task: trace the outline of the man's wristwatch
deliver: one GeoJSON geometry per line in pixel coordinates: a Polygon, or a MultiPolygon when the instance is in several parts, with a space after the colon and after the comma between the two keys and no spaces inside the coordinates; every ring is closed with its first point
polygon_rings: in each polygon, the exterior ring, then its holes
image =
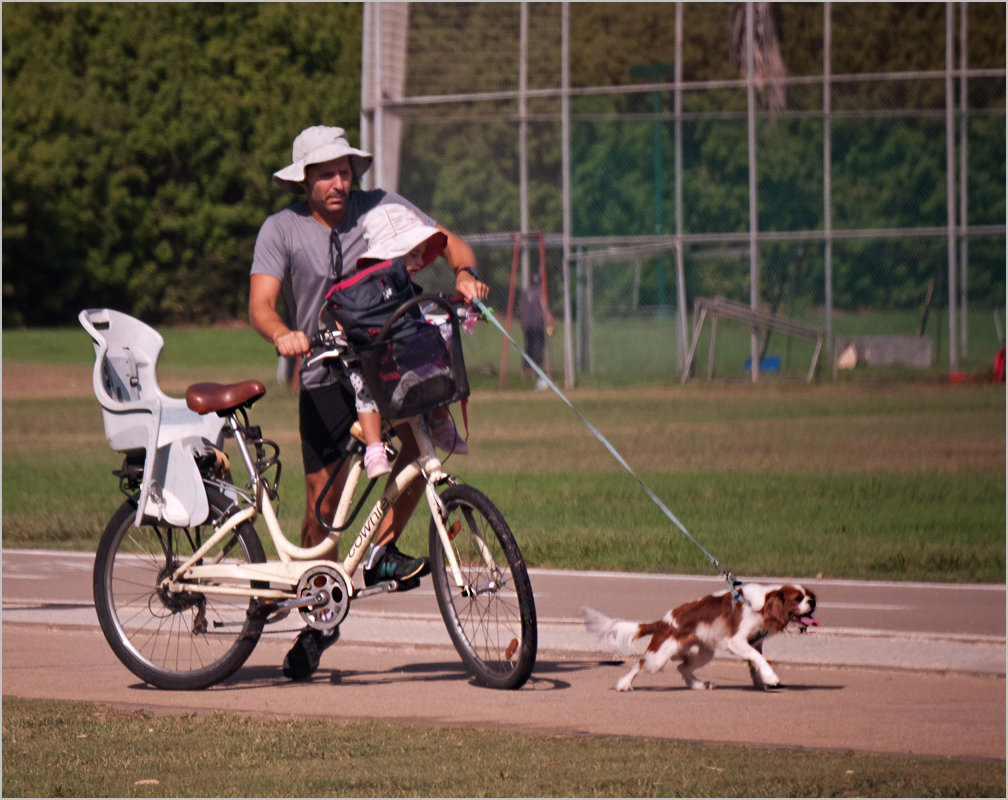
{"type": "Polygon", "coordinates": [[[463,267],[457,271],[460,273],[463,272],[468,272],[475,280],[479,281],[480,279],[478,274],[474,268],[470,267],[463,267]]]}

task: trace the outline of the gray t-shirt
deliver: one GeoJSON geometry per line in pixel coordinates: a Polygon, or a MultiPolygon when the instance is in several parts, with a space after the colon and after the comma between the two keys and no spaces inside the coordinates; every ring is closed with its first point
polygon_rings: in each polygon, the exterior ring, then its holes
{"type": "MultiPolygon", "coordinates": [[[[327,292],[335,281],[330,266],[330,229],[312,216],[305,201],[301,200],[267,218],[260,229],[256,242],[251,274],[267,274],[281,281],[282,293],[288,316],[287,325],[311,336],[317,332],[318,315],[327,292]]],[[[338,228],[343,257],[342,276],[353,272],[359,259],[367,250],[368,246],[363,234],[362,216],[381,204],[398,203],[410,208],[428,225],[436,224],[433,219],[397,194],[378,189],[350,191],[347,212],[338,228]]],[[[330,371],[324,364],[301,372],[303,386],[314,387],[331,382],[330,371]]]]}

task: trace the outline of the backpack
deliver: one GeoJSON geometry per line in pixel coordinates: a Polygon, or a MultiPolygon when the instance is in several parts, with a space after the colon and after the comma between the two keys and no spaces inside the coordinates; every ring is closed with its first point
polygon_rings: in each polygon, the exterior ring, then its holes
{"type": "Polygon", "coordinates": [[[443,334],[438,326],[426,322],[418,302],[396,318],[380,342],[379,335],[391,316],[405,303],[421,296],[421,289],[411,282],[402,257],[368,267],[337,283],[328,291],[321,319],[326,325],[330,319],[339,324],[359,359],[361,372],[379,409],[388,419],[407,417],[468,397],[469,391],[456,320],[449,327],[453,334],[443,334]]]}
{"type": "MultiPolygon", "coordinates": [[[[326,295],[326,313],[344,330],[351,345],[366,346],[373,342],[389,318],[403,303],[420,294],[417,287],[412,283],[402,257],[369,266],[334,284],[326,295]]],[[[415,308],[411,314],[405,314],[397,319],[389,333],[391,337],[413,332],[422,321],[419,309],[415,308]]]]}

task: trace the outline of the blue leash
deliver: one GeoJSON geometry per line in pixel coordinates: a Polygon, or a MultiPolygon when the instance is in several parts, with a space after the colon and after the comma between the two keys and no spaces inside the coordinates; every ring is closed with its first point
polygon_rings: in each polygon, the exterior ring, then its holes
{"type": "Polygon", "coordinates": [[[735,579],[730,572],[722,568],[716,558],[707,551],[689,532],[676,516],[655,493],[634,471],[622,456],[605,437],[570,401],[549,377],[533,361],[518,343],[512,338],[490,310],[478,298],[474,298],[473,303],[480,311],[484,319],[494,324],[508,341],[518,350],[526,364],[532,368],[582,421],[609,452],[637,482],[650,498],[675,525],[706,557],[718,572],[727,580],[734,599],[738,603],[742,598],[739,590],[740,582],[735,579]]]}

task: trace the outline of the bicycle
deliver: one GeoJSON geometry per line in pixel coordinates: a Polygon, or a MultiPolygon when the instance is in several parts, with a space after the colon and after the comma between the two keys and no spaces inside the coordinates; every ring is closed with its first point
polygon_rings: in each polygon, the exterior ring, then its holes
{"type": "MultiPolygon", "coordinates": [[[[304,625],[329,634],[346,618],[352,602],[400,588],[394,580],[360,588],[353,580],[382,519],[412,480],[423,480],[430,514],[428,543],[433,589],[451,640],[476,682],[490,688],[518,690],[530,678],[537,655],[537,622],[532,587],[519,547],[503,516],[486,495],[445,472],[418,414],[390,422],[409,426],[420,455],[389,482],[364,519],[341,561],[337,559],[341,534],[352,526],[376,481],[369,481],[354,504],[364,470],[359,425],[347,441],[348,476],[326,539],[314,548],[294,545],[282,531],[275,509],[281,471],[278,446],[249,421],[249,409],[267,393],[264,385],[254,379],[232,384],[198,383],[187,387],[184,400],[167,396],[158,388],[156,368],[164,342],[160,334],[139,320],[111,309],[86,309],[78,317],[95,345],[93,388],[101,406],[108,445],[125,455],[117,476],[126,499],[108,522],[97,547],[93,578],[94,604],[104,637],[119,660],[140,679],[161,689],[188,690],[207,688],[233,675],[251,655],[265,627],[296,613],[304,625]],[[249,480],[241,487],[234,482],[223,440],[232,439],[249,480]],[[278,557],[269,561],[254,523],[261,516],[278,557]]],[[[344,338],[329,332],[313,341],[313,359],[353,358],[344,338]]],[[[454,308],[439,296],[422,295],[446,310],[457,343],[459,327],[454,308]]],[[[386,426],[387,443],[396,428],[386,426]]]]}

